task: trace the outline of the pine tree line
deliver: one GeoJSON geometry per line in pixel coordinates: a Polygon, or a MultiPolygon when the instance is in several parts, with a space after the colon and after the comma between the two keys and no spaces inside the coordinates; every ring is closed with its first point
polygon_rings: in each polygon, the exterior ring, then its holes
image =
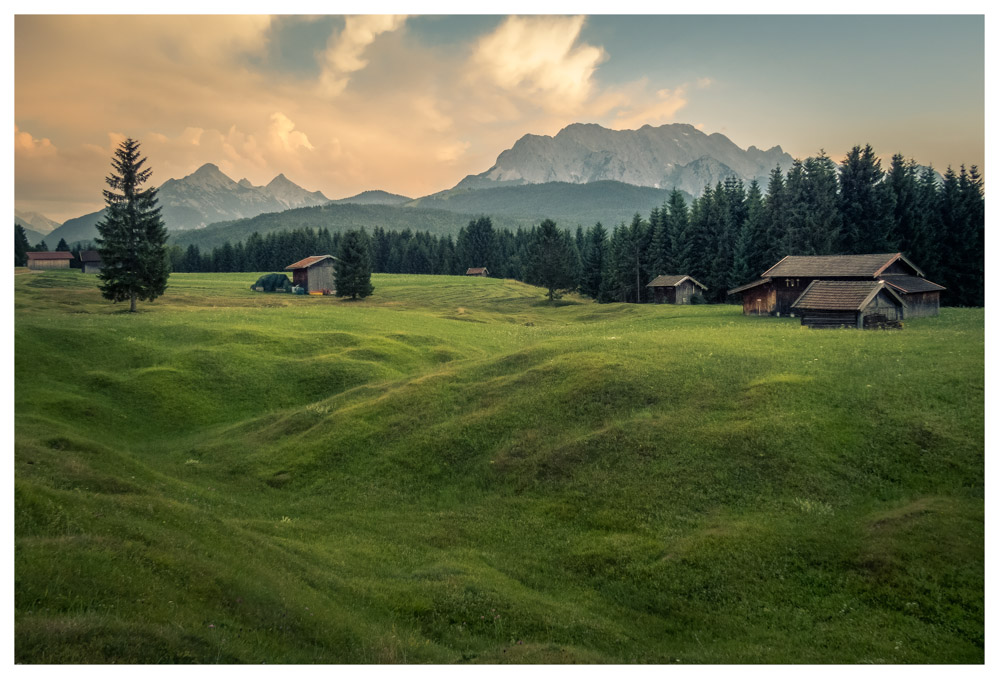
{"type": "MultiPolygon", "coordinates": [[[[945,305],[984,305],[984,184],[976,167],[947,170],[940,184],[934,171],[896,154],[885,171],[870,145],[853,147],[839,167],[824,152],[795,163],[785,172],[779,167],[772,171],[765,191],[754,181],[747,185],[733,177],[708,188],[690,204],[674,189],[663,206],[608,230],[599,223],[571,234],[563,229],[566,270],[574,271],[575,289],[600,301],[646,302],[651,299],[645,285],[658,274],[689,274],[708,287],[707,301],[724,301],[728,289],[751,281],[786,255],[854,254],[901,251],[934,281],[949,288],[943,299],[945,305]]],[[[537,243],[555,244],[554,224],[513,231],[493,228],[490,218],[481,216],[462,228],[456,238],[423,232],[374,230],[369,236],[374,272],[461,275],[470,267],[488,267],[490,275],[539,284],[537,243]]],[[[251,235],[245,242],[224,245],[203,253],[194,245],[170,250],[174,271],[277,271],[304,256],[338,252],[341,234],[307,229],[251,235]]]]}

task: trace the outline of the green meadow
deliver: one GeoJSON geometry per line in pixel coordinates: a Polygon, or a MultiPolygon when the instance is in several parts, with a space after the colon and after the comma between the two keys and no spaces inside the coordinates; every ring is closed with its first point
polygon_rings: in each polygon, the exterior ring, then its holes
{"type": "Polygon", "coordinates": [[[795,319],[745,318],[737,306],[600,305],[572,295],[551,307],[540,289],[505,280],[428,276],[374,275],[374,296],[361,301],[250,292],[258,274],[173,274],[166,295],[132,315],[101,299],[95,278],[70,271],[15,275],[14,660],[23,663],[984,663],[984,310],[944,308],[938,317],[906,321],[903,331],[808,330],[795,319]]]}

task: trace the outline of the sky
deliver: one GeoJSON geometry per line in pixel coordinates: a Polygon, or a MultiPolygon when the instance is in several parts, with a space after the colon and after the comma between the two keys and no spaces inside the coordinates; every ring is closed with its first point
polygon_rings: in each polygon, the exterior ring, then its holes
{"type": "Polygon", "coordinates": [[[452,15],[102,15],[14,15],[14,203],[18,210],[39,212],[59,222],[99,209],[113,149],[126,137],[138,138],[156,184],[187,175],[209,161],[235,180],[264,184],[280,173],[305,188],[336,199],[375,189],[416,197],[451,188],[467,175],[485,172],[524,133],[553,135],[572,122],[590,122],[621,130],[679,122],[726,135],[742,148],[780,146],[794,157],[814,156],[821,148],[837,161],[855,144],[871,143],[885,167],[894,152],[935,167],[985,164],[985,24],[983,16],[817,15],[452,15]]]}

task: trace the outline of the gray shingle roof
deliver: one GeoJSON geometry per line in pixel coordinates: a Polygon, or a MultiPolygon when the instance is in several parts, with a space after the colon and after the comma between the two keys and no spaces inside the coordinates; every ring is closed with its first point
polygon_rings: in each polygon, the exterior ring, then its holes
{"type": "Polygon", "coordinates": [[[882,275],[880,278],[895,288],[905,293],[916,293],[946,290],[946,288],[923,278],[915,276],[896,274],[882,275]]]}
{"type": "Polygon", "coordinates": [[[683,280],[688,279],[693,283],[705,290],[707,290],[706,286],[700,283],[688,275],[660,275],[648,284],[647,287],[672,287],[680,284],[683,280]]]}
{"type": "Polygon", "coordinates": [[[736,294],[767,283],[770,283],[773,279],[769,277],[765,277],[738,287],[728,290],[726,294],[736,294]]]}
{"type": "Polygon", "coordinates": [[[882,290],[886,290],[901,306],[905,306],[901,299],[883,281],[842,281],[816,280],[811,283],[802,294],[790,307],[797,309],[824,310],[861,310],[882,290]]]}
{"type": "Polygon", "coordinates": [[[787,256],[761,275],[764,277],[811,277],[815,278],[835,277],[875,278],[886,268],[899,259],[906,263],[917,273],[922,275],[921,271],[900,253],[883,253],[879,254],[810,256],[787,256]]]}

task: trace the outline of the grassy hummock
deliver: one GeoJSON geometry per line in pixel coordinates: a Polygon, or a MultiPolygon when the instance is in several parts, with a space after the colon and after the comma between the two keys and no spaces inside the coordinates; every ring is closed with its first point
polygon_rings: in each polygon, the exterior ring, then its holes
{"type": "Polygon", "coordinates": [[[808,330],[795,319],[745,318],[736,306],[599,305],[572,295],[550,306],[542,290],[511,281],[461,277],[374,275],[375,295],[362,301],[255,293],[247,289],[260,274],[173,274],[166,295],[130,314],[102,300],[95,279],[75,272],[35,272],[15,277],[15,661],[25,663],[499,663],[982,663],[984,659],[984,310],[944,308],[939,317],[906,321],[903,331],[808,330]]]}

